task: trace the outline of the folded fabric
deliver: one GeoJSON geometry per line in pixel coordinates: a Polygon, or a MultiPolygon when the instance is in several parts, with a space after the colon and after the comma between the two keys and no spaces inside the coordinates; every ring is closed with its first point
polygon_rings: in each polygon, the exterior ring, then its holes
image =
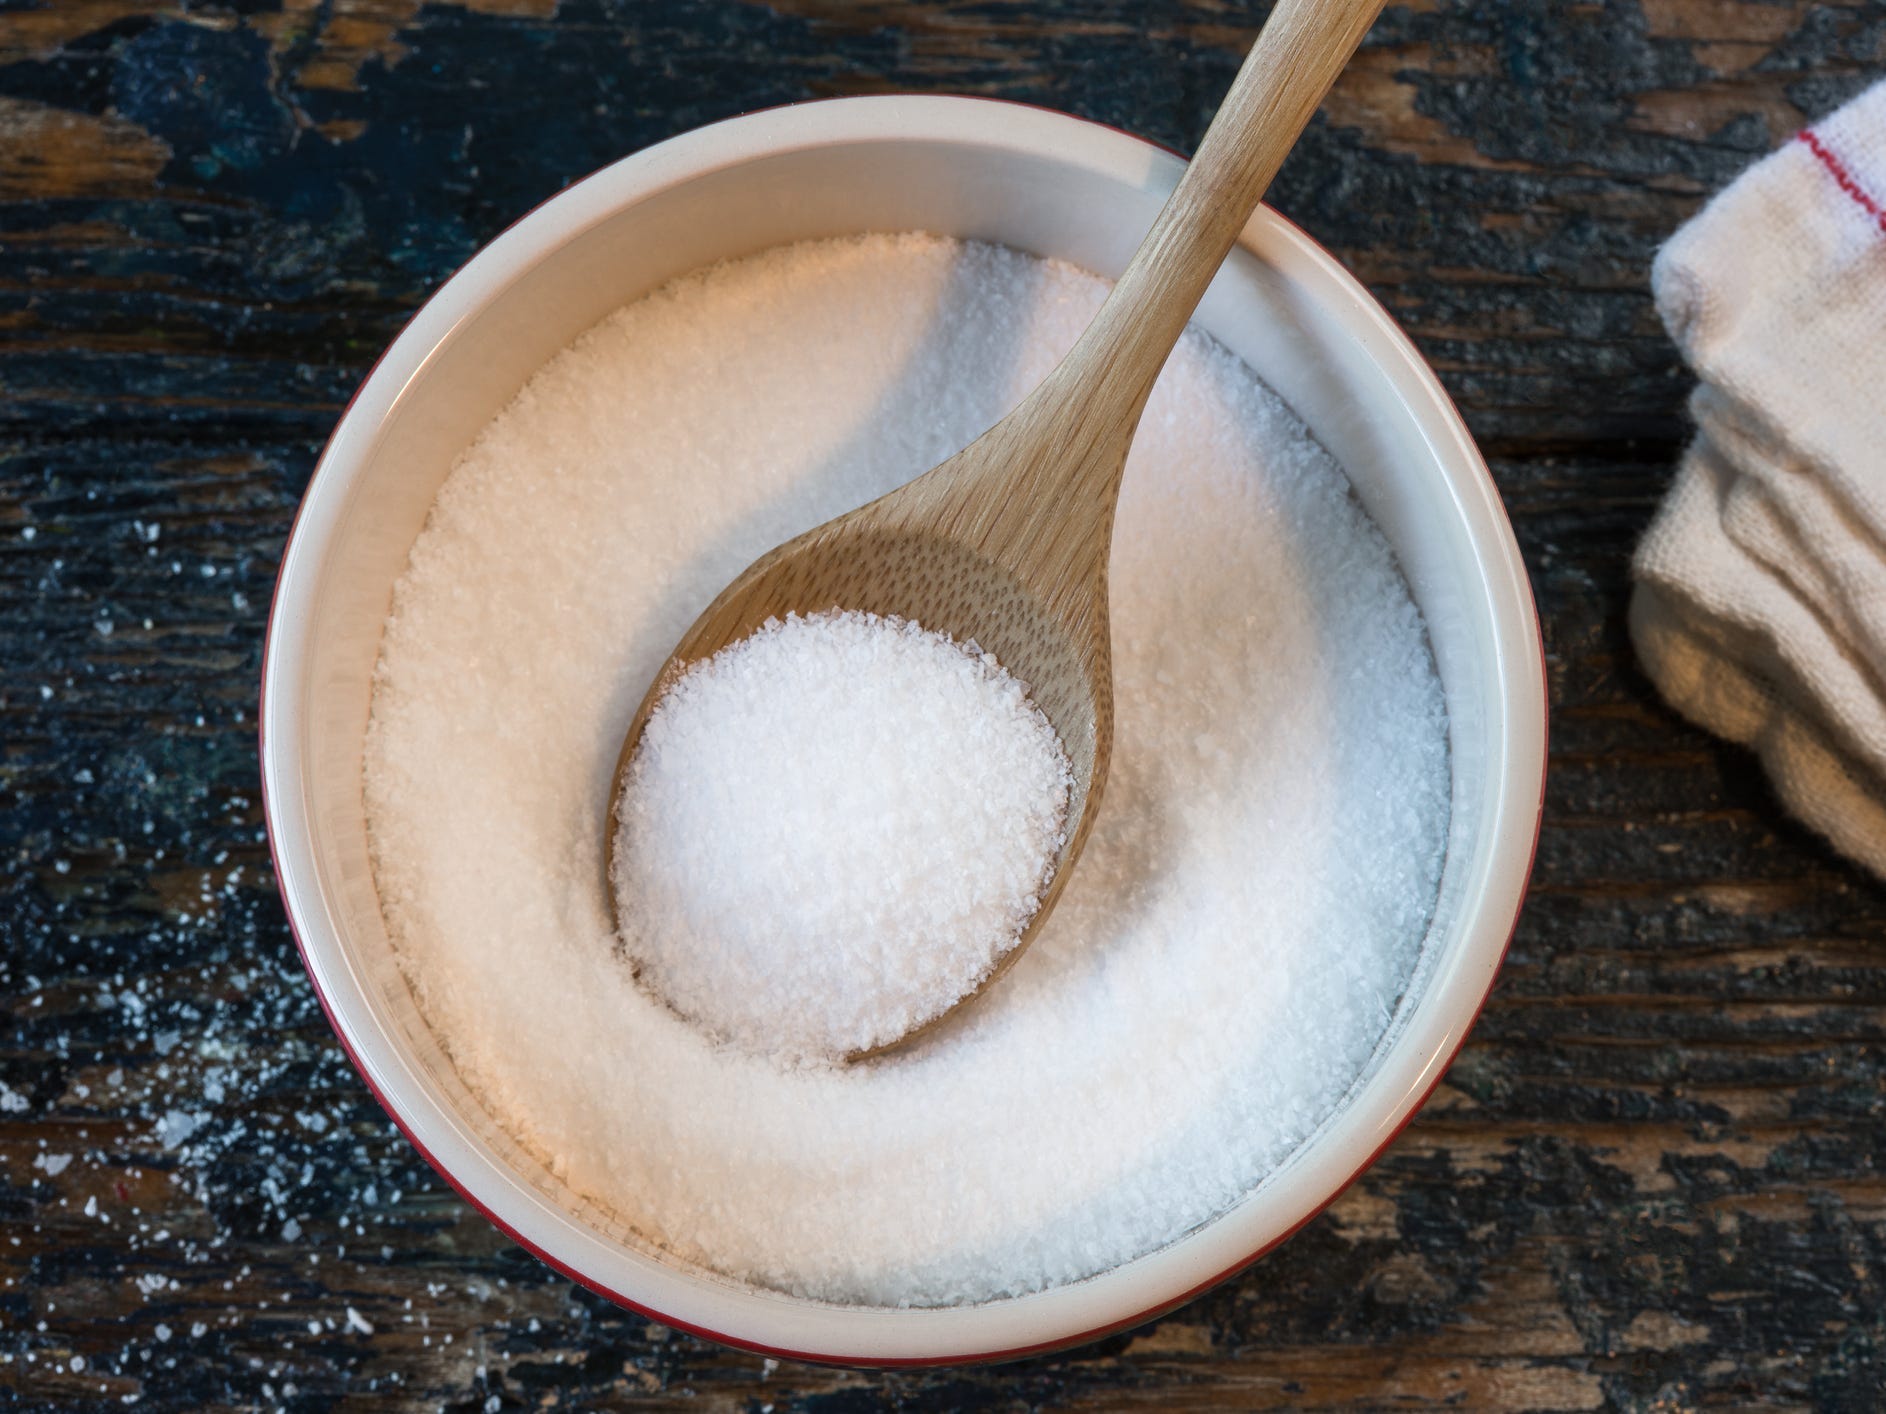
{"type": "Polygon", "coordinates": [[[1698,724],[1757,750],[1783,801],[1849,856],[1886,875],[1886,86],[1880,83],[1748,171],[1678,232],[1659,253],[1651,277],[1659,313],[1701,382],[1690,405],[1699,432],[1636,556],[1631,628],[1639,656],[1668,701],[1698,724]]]}

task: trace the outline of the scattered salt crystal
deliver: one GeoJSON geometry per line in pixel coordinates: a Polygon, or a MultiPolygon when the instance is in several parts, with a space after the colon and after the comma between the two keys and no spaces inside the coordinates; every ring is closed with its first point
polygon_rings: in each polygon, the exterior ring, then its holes
{"type": "Polygon", "coordinates": [[[1123,483],[1111,572],[1117,731],[1109,786],[1093,835],[1054,914],[1010,972],[966,1013],[909,1050],[866,1065],[788,1068],[712,1041],[645,993],[614,942],[603,876],[603,818],[621,734],[667,652],[714,594],[763,551],[924,471],[992,424],[1053,366],[1104,297],[1105,283],[1065,265],[936,238],[878,236],[789,247],[678,280],[604,321],[548,364],[459,459],[395,589],[372,705],[363,777],[376,882],[397,955],[425,1017],[488,1112],[565,1181],[677,1256],[752,1283],[836,1301],[882,1305],[971,1303],[1074,1281],[1170,1243],[1249,1193],[1345,1101],[1407,989],[1434,907],[1450,812],[1446,720],[1423,625],[1389,551],[1331,458],[1236,358],[1196,333],[1184,338],[1154,392],[1123,483]]]}
{"type": "Polygon", "coordinates": [[[174,1149],[188,1141],[211,1118],[207,1112],[187,1112],[173,1109],[167,1112],[158,1122],[156,1134],[160,1143],[165,1150],[174,1149]]]}
{"type": "Polygon", "coordinates": [[[910,622],[850,611],[776,620],[689,669],[658,699],[624,780],[613,883],[624,944],[654,994],[715,1035],[783,1060],[830,1060],[893,1042],[943,1013],[986,978],[1032,918],[1060,843],[1071,778],[1068,759],[1054,730],[1017,681],[988,656],[910,622]]]}

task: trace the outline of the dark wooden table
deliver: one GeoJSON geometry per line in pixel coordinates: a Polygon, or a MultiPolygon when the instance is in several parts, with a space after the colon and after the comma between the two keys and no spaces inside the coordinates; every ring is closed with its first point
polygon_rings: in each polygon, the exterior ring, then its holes
{"type": "Polygon", "coordinates": [[[651,141],[743,110],[807,97],[892,90],[966,91],[1043,102],[1189,148],[1264,8],[1225,0],[650,0],[230,0],[0,0],[0,1006],[0,1404],[22,1408],[533,1408],[620,1405],[810,1409],[1081,1407],[1881,1408],[1886,1365],[1886,891],[1783,816],[1752,760],[1674,719],[1634,665],[1623,626],[1628,558],[1683,445],[1686,376],[1660,331],[1645,285],[1650,253],[1715,187],[1886,67],[1886,5],[1764,0],[1426,0],[1388,12],[1280,178],[1273,200],[1342,256],[1396,313],[1441,372],[1492,460],[1533,573],[1549,644],[1554,723],[1548,811],[1531,901],[1487,1013],[1434,1101],[1377,1166],[1322,1218],[1256,1269],[1158,1323],[1064,1355],[999,1368],[885,1376],[771,1363],[651,1326],[556,1278],[465,1208],[394,1133],[332,1041],[287,936],[261,832],[253,730],[261,640],[275,563],[299,493],[346,396],[414,307],[484,240],[560,185],[651,141]]]}

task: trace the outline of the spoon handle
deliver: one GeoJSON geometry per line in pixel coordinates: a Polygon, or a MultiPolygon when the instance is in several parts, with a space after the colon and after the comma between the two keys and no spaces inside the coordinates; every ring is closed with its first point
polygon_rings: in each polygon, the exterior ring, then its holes
{"type": "Polygon", "coordinates": [[[1278,0],[1180,181],[1105,304],[1052,379],[1076,419],[1092,413],[1122,421],[1122,441],[1129,440],[1157,376],[1200,300],[1294,143],[1379,12],[1385,0],[1278,0]]]}

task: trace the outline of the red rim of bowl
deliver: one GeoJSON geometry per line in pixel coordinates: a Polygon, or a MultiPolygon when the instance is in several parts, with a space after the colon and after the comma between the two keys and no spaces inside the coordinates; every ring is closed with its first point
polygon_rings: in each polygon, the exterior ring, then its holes
{"type": "MultiPolygon", "coordinates": [[[[1033,1344],[963,1355],[913,1356],[861,1356],[775,1347],[680,1319],[618,1292],[546,1251],[482,1202],[428,1149],[374,1079],[339,1022],[330,998],[321,988],[294,906],[283,883],[267,769],[268,670],[282,591],[279,570],[265,632],[257,734],[262,800],[271,864],[291,936],[331,1030],[367,1088],[415,1152],[474,1210],[547,1267],[612,1303],[682,1332],[756,1354],[815,1364],[888,1369],[906,1369],[999,1363],[1078,1347],[1158,1319],[1244,1271],[1314,1221],[1372,1167],[1416,1117],[1447,1074],[1486,1005],[1523,913],[1543,821],[1549,679],[1536,600],[1530,593],[1542,686],[1540,781],[1527,864],[1500,953],[1453,1046],[1403,1118],[1328,1196],[1288,1229],[1187,1290],[1116,1321],[1033,1344]]],[[[1028,109],[1114,133],[1182,159],[1183,153],[1118,127],[1033,103],[969,95],[905,94],[882,97],[924,97],[1028,109]]],[[[284,564],[333,438],[330,434],[291,521],[281,559],[284,564]]],[[[1327,248],[1284,215],[1267,206],[1270,215],[1334,265],[1342,265],[1327,248]]],[[[350,397],[335,427],[344,422],[392,349],[389,342],[350,397]]],[[[498,233],[513,229],[581,184],[576,182],[537,203],[498,233]]],[[[1497,501],[1498,491],[1482,456],[1468,434],[1474,470],[1497,501]]],[[[1436,377],[1433,390],[1464,431],[1466,424],[1436,377]]],[[[721,122],[733,122],[805,104],[788,103],[752,110],[721,122]]],[[[429,300],[464,268],[462,264],[436,288],[429,300]]]]}

